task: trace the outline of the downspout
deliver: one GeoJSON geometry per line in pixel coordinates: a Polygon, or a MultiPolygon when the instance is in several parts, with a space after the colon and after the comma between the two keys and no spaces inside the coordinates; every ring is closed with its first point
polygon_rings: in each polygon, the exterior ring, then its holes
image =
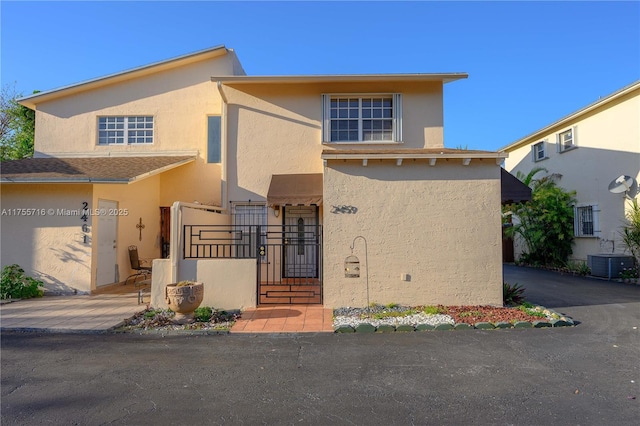
{"type": "Polygon", "coordinates": [[[228,185],[227,181],[228,173],[228,153],[227,119],[227,112],[228,100],[222,88],[222,82],[217,80],[217,87],[223,102],[222,101],[221,132],[221,158],[222,162],[221,167],[221,206],[224,211],[228,208],[228,185]]]}

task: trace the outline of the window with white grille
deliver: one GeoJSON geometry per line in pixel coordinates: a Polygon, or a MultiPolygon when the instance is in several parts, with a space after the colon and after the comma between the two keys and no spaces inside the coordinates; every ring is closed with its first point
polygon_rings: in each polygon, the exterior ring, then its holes
{"type": "Polygon", "coordinates": [[[542,141],[537,143],[532,146],[532,157],[534,162],[542,161],[543,160],[547,158],[546,153],[546,145],[545,141],[542,141]]]}
{"type": "Polygon", "coordinates": [[[153,143],[154,135],[154,121],[153,116],[110,116],[108,117],[98,117],[98,145],[105,145],[147,144],[153,143]]]}
{"type": "Polygon", "coordinates": [[[598,236],[599,232],[598,223],[598,215],[599,211],[596,205],[582,205],[574,207],[574,235],[577,237],[593,237],[598,236]]]}
{"type": "Polygon", "coordinates": [[[350,95],[323,95],[323,142],[362,142],[366,143],[385,142],[402,142],[401,125],[401,94],[377,95],[350,95]]]}
{"type": "Polygon", "coordinates": [[[563,152],[568,151],[576,147],[577,147],[576,140],[576,126],[570,128],[558,133],[556,136],[557,148],[558,152],[562,153],[563,152]]]}

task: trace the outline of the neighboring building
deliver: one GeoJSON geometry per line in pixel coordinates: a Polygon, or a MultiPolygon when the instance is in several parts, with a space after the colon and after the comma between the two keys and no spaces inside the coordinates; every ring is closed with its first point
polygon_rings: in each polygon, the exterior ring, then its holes
{"type": "Polygon", "coordinates": [[[23,98],[20,103],[36,110],[36,157],[2,165],[2,209],[37,209],[41,216],[2,216],[2,264],[17,263],[46,281],[49,288],[70,288],[88,292],[123,279],[130,273],[127,246],[137,244],[141,257],[170,257],[154,261],[152,303],[162,306],[164,284],[185,278],[205,281],[205,304],[229,309],[265,303],[323,303],[328,306],[363,306],[368,302],[416,304],[502,304],[501,223],[501,166],[505,153],[444,149],[443,110],[443,84],[468,77],[463,73],[300,76],[246,76],[232,50],[219,47],[99,79],[23,98]],[[360,278],[345,278],[345,259],[353,253],[360,261],[360,278]],[[114,214],[82,217],[57,214],[59,209],[77,209],[81,207],[114,214]]]}
{"type": "MultiPolygon", "coordinates": [[[[543,167],[551,174],[561,174],[559,185],[567,190],[576,190],[577,202],[574,209],[574,235],[573,260],[586,261],[589,255],[608,253],[624,253],[625,249],[619,234],[624,223],[625,211],[629,206],[624,193],[613,193],[609,191],[610,183],[623,175],[633,177],[636,183],[626,195],[632,197],[637,196],[637,182],[640,177],[640,80],[501,149],[509,155],[504,167],[513,174],[520,172],[526,174],[536,167],[543,167]]],[[[517,247],[516,252],[522,252],[523,247],[517,247]]],[[[545,175],[541,172],[537,177],[545,175]]]]}

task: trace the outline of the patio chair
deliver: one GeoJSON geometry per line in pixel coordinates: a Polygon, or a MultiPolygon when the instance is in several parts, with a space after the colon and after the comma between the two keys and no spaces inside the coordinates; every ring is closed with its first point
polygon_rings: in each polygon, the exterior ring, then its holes
{"type": "Polygon", "coordinates": [[[135,272],[129,276],[127,278],[124,283],[126,285],[129,279],[133,278],[135,284],[138,278],[142,276],[143,281],[147,280],[151,277],[152,271],[152,266],[142,266],[149,263],[147,260],[143,260],[139,258],[137,246],[131,244],[128,248],[131,270],[132,268],[135,272]]]}

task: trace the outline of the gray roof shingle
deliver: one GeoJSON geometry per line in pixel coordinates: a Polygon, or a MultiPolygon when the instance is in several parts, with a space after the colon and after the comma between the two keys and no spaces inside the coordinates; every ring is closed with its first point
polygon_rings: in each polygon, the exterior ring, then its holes
{"type": "Polygon", "coordinates": [[[2,162],[0,166],[0,180],[4,183],[65,183],[128,183],[195,160],[195,156],[148,156],[144,157],[93,157],[71,158],[32,158],[2,162]]]}

